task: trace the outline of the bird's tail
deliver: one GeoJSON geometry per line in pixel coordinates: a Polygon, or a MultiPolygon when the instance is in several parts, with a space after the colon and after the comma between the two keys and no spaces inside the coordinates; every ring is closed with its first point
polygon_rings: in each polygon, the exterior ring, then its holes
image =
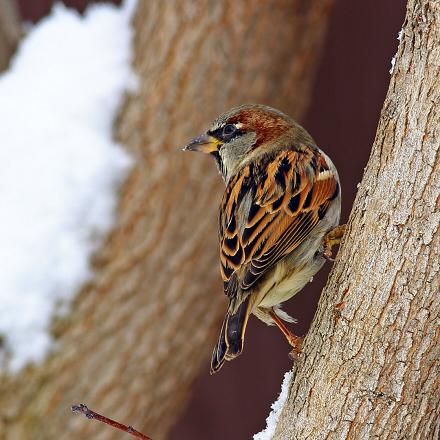
{"type": "Polygon", "coordinates": [[[211,362],[211,374],[215,373],[221,368],[225,361],[231,360],[240,355],[243,350],[244,342],[244,335],[250,313],[250,296],[248,296],[240,305],[236,310],[231,302],[223,322],[218,342],[214,349],[211,362]]]}

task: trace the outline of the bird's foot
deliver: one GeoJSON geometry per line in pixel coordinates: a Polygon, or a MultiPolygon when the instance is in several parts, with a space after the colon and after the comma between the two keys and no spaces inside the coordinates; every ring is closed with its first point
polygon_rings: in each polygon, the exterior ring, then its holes
{"type": "Polygon", "coordinates": [[[289,354],[289,356],[292,360],[296,360],[299,356],[301,352],[302,345],[304,338],[297,336],[290,331],[285,325],[279,317],[273,310],[269,313],[272,318],[274,322],[281,331],[293,349],[289,354]]]}
{"type": "Polygon", "coordinates": [[[287,337],[289,343],[292,347],[292,349],[289,354],[289,358],[294,361],[296,361],[301,353],[303,341],[304,341],[304,337],[300,337],[295,335],[291,332],[288,339],[287,337]]]}
{"type": "Polygon", "coordinates": [[[337,226],[337,227],[330,231],[324,236],[323,245],[324,250],[323,251],[323,256],[329,261],[335,261],[335,258],[333,256],[333,246],[339,245],[344,234],[346,225],[337,226]]]}

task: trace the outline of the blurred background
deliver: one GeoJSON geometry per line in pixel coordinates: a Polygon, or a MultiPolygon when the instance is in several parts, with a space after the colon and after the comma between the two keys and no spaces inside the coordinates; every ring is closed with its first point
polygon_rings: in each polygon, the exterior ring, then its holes
{"type": "MultiPolygon", "coordinates": [[[[343,223],[347,221],[359,182],[368,159],[382,105],[389,84],[391,61],[398,47],[397,37],[405,16],[405,2],[401,0],[379,1],[339,0],[334,2],[328,21],[328,26],[311,86],[311,96],[300,120],[337,166],[342,183],[343,223]]],[[[190,393],[180,400],[177,422],[173,424],[168,438],[175,440],[208,438],[214,440],[227,439],[234,440],[251,438],[253,434],[263,429],[271,404],[277,398],[284,373],[290,369],[291,363],[287,356],[289,349],[283,337],[276,329],[267,327],[255,319],[251,319],[248,329],[244,354],[233,362],[225,365],[219,374],[209,376],[209,353],[219,326],[220,311],[215,320],[217,328],[206,336],[206,345],[200,372],[189,379],[190,393]]],[[[296,334],[304,335],[309,327],[322,289],[331,267],[327,264],[314,281],[286,305],[286,310],[299,321],[292,328],[296,334]]],[[[36,23],[49,14],[54,3],[50,0],[17,0],[18,10],[22,21],[36,23]]],[[[197,114],[197,123],[188,122],[184,133],[197,135],[216,114],[213,109],[208,109],[205,114],[197,114]]],[[[65,0],[64,4],[81,12],[92,2],[85,0],[65,0]]],[[[167,143],[182,144],[188,139],[166,138],[167,143]]],[[[219,183],[211,197],[220,201],[221,187],[219,183]]],[[[213,163],[203,167],[206,173],[216,174],[213,163]]],[[[214,284],[215,295],[221,296],[221,284],[214,284]]],[[[128,422],[138,427],[140,422],[136,418],[128,422]]],[[[140,65],[139,54],[135,55],[135,65],[140,65]]],[[[154,1],[144,3],[154,9],[154,1]]],[[[170,160],[186,160],[173,155],[170,160]]],[[[290,90],[293,101],[296,90],[290,90]]],[[[216,222],[215,213],[211,221],[216,222]]],[[[148,422],[145,431],[149,433],[148,422]]]]}

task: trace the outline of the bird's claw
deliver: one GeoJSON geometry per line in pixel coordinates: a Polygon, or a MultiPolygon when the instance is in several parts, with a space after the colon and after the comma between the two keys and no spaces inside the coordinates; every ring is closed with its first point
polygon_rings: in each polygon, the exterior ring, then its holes
{"type": "Polygon", "coordinates": [[[296,361],[299,357],[301,353],[303,341],[304,339],[303,337],[299,337],[293,334],[290,334],[289,340],[289,344],[292,346],[292,350],[290,352],[288,356],[292,361],[296,361]]]}
{"type": "Polygon", "coordinates": [[[341,241],[344,234],[346,225],[337,226],[337,227],[330,231],[324,236],[323,243],[323,257],[327,260],[333,262],[336,260],[333,256],[333,246],[339,245],[341,241]]]}

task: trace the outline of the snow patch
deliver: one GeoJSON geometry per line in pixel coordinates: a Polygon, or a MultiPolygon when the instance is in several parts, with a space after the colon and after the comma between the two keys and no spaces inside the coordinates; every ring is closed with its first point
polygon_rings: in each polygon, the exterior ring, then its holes
{"type": "Polygon", "coordinates": [[[290,371],[285,373],[279,396],[277,400],[272,404],[270,413],[266,420],[266,428],[262,431],[258,433],[253,436],[253,440],[271,440],[275,432],[277,423],[283,408],[288,396],[289,387],[292,377],[292,371],[290,371]]]}
{"type": "MultiPolygon", "coordinates": [[[[391,75],[394,71],[397,54],[395,55],[394,55],[391,61],[391,67],[389,71],[389,72],[391,75]]],[[[403,29],[401,29],[398,34],[397,39],[400,43],[403,36],[403,29]]]]}
{"type": "Polygon", "coordinates": [[[391,75],[394,71],[395,63],[396,59],[396,55],[394,56],[393,57],[391,61],[391,67],[389,71],[389,72],[391,75]]]}
{"type": "Polygon", "coordinates": [[[113,224],[118,189],[126,176],[132,162],[125,150],[112,139],[112,128],[124,91],[137,87],[131,67],[131,15],[136,2],[129,0],[121,7],[105,4],[90,6],[83,16],[59,4],[54,7],[50,15],[32,28],[22,42],[9,70],[0,76],[0,220],[0,352],[11,354],[10,367],[14,372],[29,362],[41,361],[53,345],[48,330],[52,316],[66,306],[91,274],[89,259],[113,224]]]}

